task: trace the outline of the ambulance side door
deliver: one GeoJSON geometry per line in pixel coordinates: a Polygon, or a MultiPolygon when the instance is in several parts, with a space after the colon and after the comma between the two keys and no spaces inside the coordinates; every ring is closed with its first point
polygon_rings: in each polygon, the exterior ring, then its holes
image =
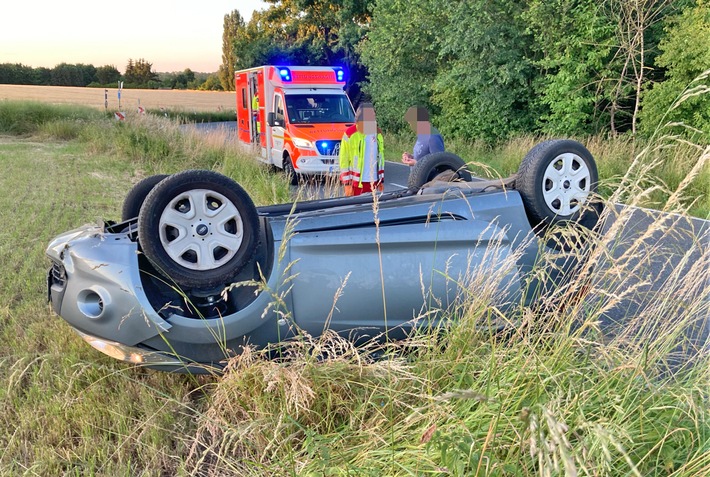
{"type": "Polygon", "coordinates": [[[274,124],[271,128],[272,147],[271,150],[271,159],[272,163],[278,166],[282,166],[282,161],[284,146],[285,123],[284,104],[284,99],[282,94],[279,90],[274,93],[273,107],[273,111],[275,119],[274,124]]]}

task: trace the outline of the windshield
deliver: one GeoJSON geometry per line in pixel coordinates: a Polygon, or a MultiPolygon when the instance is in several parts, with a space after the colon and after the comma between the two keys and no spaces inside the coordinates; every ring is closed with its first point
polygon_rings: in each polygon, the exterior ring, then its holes
{"type": "Polygon", "coordinates": [[[304,123],[314,124],[317,123],[354,123],[355,119],[351,104],[345,94],[290,94],[286,96],[286,103],[288,115],[290,122],[295,124],[304,123]]]}

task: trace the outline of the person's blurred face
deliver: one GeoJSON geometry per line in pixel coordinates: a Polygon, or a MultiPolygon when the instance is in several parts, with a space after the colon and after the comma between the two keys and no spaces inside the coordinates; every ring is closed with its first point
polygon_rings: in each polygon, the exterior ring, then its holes
{"type": "Polygon", "coordinates": [[[364,134],[367,135],[377,134],[377,126],[375,113],[374,108],[368,107],[364,107],[361,112],[361,116],[358,121],[357,126],[359,131],[364,134]]]}
{"type": "Polygon", "coordinates": [[[417,134],[431,134],[431,125],[429,121],[429,116],[426,108],[413,106],[409,108],[405,114],[404,119],[412,128],[417,134]]]}

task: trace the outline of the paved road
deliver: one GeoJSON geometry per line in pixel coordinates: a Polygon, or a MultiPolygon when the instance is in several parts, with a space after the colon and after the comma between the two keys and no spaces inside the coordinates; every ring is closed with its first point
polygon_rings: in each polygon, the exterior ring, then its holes
{"type": "MultiPolygon", "coordinates": [[[[688,335],[691,346],[710,354],[710,286],[708,282],[706,269],[710,267],[710,221],[699,219],[690,219],[657,211],[618,206],[605,225],[605,231],[614,230],[615,225],[621,225],[615,236],[616,240],[610,245],[608,259],[601,265],[602,269],[611,270],[624,262],[624,276],[616,277],[610,291],[617,297],[610,300],[614,305],[603,313],[600,328],[607,336],[612,337],[618,328],[634,324],[640,329],[644,326],[637,318],[653,316],[655,308],[660,302],[667,304],[663,313],[668,314],[668,310],[675,310],[675,316],[661,316],[660,320],[676,320],[681,316],[690,317],[694,325],[688,335]],[[693,287],[675,290],[673,286],[679,282],[687,284],[689,280],[677,280],[689,273],[697,274],[698,278],[693,287]],[[701,303],[698,309],[688,310],[687,303],[701,303]]],[[[385,191],[394,191],[406,188],[409,167],[399,163],[387,162],[385,166],[385,191]]],[[[236,122],[192,126],[202,130],[224,129],[231,135],[235,131],[236,122]]]]}

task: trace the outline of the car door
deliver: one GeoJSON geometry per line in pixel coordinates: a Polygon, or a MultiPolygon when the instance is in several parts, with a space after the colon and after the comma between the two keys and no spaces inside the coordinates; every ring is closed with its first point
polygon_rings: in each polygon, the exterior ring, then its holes
{"type": "Polygon", "coordinates": [[[271,159],[272,163],[280,166],[282,161],[284,146],[285,123],[284,104],[284,98],[280,91],[274,92],[273,108],[272,112],[274,113],[275,120],[274,124],[271,128],[272,145],[271,152],[271,159]]]}

